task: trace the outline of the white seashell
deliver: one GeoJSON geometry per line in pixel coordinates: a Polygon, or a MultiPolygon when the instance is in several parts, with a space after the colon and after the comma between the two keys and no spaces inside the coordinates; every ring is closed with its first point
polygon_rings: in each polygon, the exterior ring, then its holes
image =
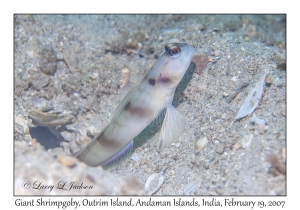
{"type": "Polygon", "coordinates": [[[258,125],[266,125],[266,122],[263,120],[255,116],[257,115],[253,114],[253,116],[250,120],[251,124],[253,122],[258,125]]]}
{"type": "Polygon", "coordinates": [[[231,80],[235,82],[239,79],[238,78],[237,76],[233,76],[231,80]]]}
{"type": "Polygon", "coordinates": [[[157,173],[153,173],[155,174],[150,175],[147,180],[145,184],[145,191],[151,195],[155,194],[161,187],[163,185],[164,181],[164,177],[161,175],[157,173]],[[158,183],[155,189],[150,191],[150,187],[152,182],[157,179],[158,179],[158,183]]]}
{"type": "Polygon", "coordinates": [[[191,182],[191,183],[188,184],[184,187],[183,192],[185,195],[189,195],[194,193],[197,188],[197,184],[196,186],[195,184],[191,182]]]}
{"type": "Polygon", "coordinates": [[[96,70],[91,74],[88,76],[92,79],[96,79],[99,75],[98,71],[96,70]]]}
{"type": "Polygon", "coordinates": [[[121,81],[122,83],[121,88],[123,89],[125,87],[129,80],[129,73],[130,73],[128,69],[129,68],[123,68],[122,71],[122,77],[121,81]]]}
{"type": "Polygon", "coordinates": [[[37,67],[34,66],[34,67],[29,68],[28,73],[30,74],[34,74],[39,72],[39,69],[38,71],[37,67]]]}
{"type": "Polygon", "coordinates": [[[242,145],[244,149],[248,148],[251,144],[253,139],[253,134],[248,134],[250,135],[245,135],[242,140],[242,145]]]}
{"type": "Polygon", "coordinates": [[[260,78],[257,82],[255,86],[248,94],[244,102],[238,112],[235,118],[237,120],[246,116],[250,114],[255,110],[259,103],[262,96],[265,80],[267,73],[265,72],[260,78]]]}
{"type": "Polygon", "coordinates": [[[143,154],[144,153],[136,153],[132,154],[132,155],[130,159],[136,162],[140,160],[142,158],[143,154]]]}
{"type": "Polygon", "coordinates": [[[205,137],[198,139],[195,143],[194,147],[194,151],[197,152],[201,150],[205,147],[208,142],[207,138],[205,137]]]}

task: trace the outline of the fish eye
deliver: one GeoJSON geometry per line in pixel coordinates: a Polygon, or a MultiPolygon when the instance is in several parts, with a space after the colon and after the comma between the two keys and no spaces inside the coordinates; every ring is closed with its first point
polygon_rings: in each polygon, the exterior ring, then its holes
{"type": "Polygon", "coordinates": [[[165,51],[168,52],[169,56],[176,57],[180,55],[181,49],[177,46],[169,46],[171,47],[165,46],[165,51]]]}
{"type": "Polygon", "coordinates": [[[179,55],[181,51],[181,49],[180,48],[176,46],[173,46],[169,48],[169,55],[172,56],[176,57],[179,56],[179,55]]]}

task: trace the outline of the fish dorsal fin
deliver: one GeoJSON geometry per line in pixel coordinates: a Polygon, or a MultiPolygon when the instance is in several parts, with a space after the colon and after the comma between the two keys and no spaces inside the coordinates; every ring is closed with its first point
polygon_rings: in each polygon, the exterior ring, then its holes
{"type": "Polygon", "coordinates": [[[158,150],[161,151],[166,147],[170,145],[171,145],[172,142],[177,140],[178,138],[183,132],[185,128],[185,118],[173,105],[169,105],[167,108],[164,121],[161,130],[159,142],[158,146],[158,150]]]}

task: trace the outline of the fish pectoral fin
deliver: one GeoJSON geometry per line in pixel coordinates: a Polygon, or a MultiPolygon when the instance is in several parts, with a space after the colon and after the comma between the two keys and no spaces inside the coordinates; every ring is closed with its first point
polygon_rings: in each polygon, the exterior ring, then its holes
{"type": "Polygon", "coordinates": [[[184,115],[179,112],[174,106],[171,105],[167,108],[163,124],[161,129],[160,138],[158,146],[158,150],[160,151],[171,144],[174,141],[182,134],[185,128],[185,119],[184,115]]]}

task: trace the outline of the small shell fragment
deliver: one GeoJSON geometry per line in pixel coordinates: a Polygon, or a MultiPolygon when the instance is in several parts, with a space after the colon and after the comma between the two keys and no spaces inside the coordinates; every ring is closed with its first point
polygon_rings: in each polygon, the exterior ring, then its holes
{"type": "Polygon", "coordinates": [[[230,79],[234,82],[236,82],[238,79],[238,77],[236,76],[234,76],[230,79]]]}
{"type": "Polygon", "coordinates": [[[257,115],[253,114],[253,116],[250,120],[250,123],[254,123],[261,126],[262,125],[266,125],[266,122],[263,120],[255,116],[257,115]]]}
{"type": "Polygon", "coordinates": [[[91,74],[88,76],[92,79],[96,79],[99,75],[98,71],[96,70],[91,74]]]}
{"type": "Polygon", "coordinates": [[[259,103],[262,96],[264,85],[265,80],[266,76],[266,71],[260,78],[257,82],[255,86],[248,94],[244,102],[238,112],[235,118],[237,120],[242,118],[250,114],[255,110],[259,103]]]}
{"type": "Polygon", "coordinates": [[[51,127],[55,127],[60,125],[64,125],[71,124],[75,122],[75,117],[71,114],[65,114],[49,113],[45,113],[38,110],[34,110],[29,113],[29,117],[33,120],[33,122],[35,125],[51,127]]]}
{"type": "Polygon", "coordinates": [[[161,175],[157,173],[153,173],[155,174],[150,175],[147,180],[145,184],[145,190],[149,195],[153,195],[154,194],[160,189],[164,182],[164,177],[161,175]],[[152,190],[149,188],[153,186],[152,183],[153,182],[158,179],[158,183],[155,189],[153,190],[152,190]]]}
{"type": "Polygon", "coordinates": [[[29,67],[28,72],[30,74],[34,74],[39,72],[38,68],[34,66],[30,68],[29,67]]]}
{"type": "Polygon", "coordinates": [[[241,146],[239,142],[235,142],[232,146],[232,149],[235,150],[239,149],[241,146]]]}
{"type": "Polygon", "coordinates": [[[29,132],[29,128],[27,124],[27,122],[23,117],[19,116],[15,116],[15,129],[21,133],[19,134],[28,134],[29,132]]]}
{"type": "Polygon", "coordinates": [[[207,138],[205,137],[198,139],[195,143],[194,147],[194,151],[197,152],[201,151],[206,145],[208,142],[207,138]]]}
{"type": "Polygon", "coordinates": [[[191,183],[188,184],[184,187],[183,192],[185,195],[189,195],[193,194],[196,190],[197,189],[197,185],[195,185],[195,184],[191,182],[191,183]]]}
{"type": "Polygon", "coordinates": [[[136,153],[132,154],[132,155],[130,159],[136,162],[140,160],[143,156],[143,153],[136,153]]]}
{"type": "Polygon", "coordinates": [[[128,69],[129,68],[123,68],[122,71],[122,77],[121,81],[122,83],[121,88],[123,89],[125,87],[129,80],[129,73],[130,73],[128,69]]]}
{"type": "Polygon", "coordinates": [[[248,134],[250,135],[245,135],[242,140],[242,145],[244,149],[248,148],[251,144],[253,139],[253,134],[248,134]]]}
{"type": "Polygon", "coordinates": [[[59,156],[58,159],[61,163],[69,167],[71,167],[75,166],[78,160],[75,158],[71,156],[59,156]]]}

